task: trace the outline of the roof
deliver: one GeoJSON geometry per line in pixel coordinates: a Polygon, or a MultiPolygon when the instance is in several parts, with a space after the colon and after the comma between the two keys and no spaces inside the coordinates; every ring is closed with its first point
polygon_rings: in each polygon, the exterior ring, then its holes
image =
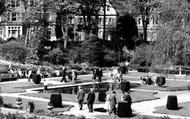
{"type": "Polygon", "coordinates": [[[120,16],[124,15],[127,11],[126,6],[127,6],[125,1],[119,0],[110,0],[110,2],[116,11],[119,16],[120,16]]]}

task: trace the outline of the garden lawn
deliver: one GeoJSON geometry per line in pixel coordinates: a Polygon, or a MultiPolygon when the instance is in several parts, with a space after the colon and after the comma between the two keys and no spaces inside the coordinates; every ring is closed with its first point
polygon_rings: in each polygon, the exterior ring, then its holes
{"type": "Polygon", "coordinates": [[[44,85],[40,84],[35,84],[32,82],[15,82],[13,83],[7,83],[1,84],[1,93],[17,93],[24,92],[24,89],[33,88],[41,87],[44,85]]]}
{"type": "Polygon", "coordinates": [[[179,110],[170,110],[166,109],[166,106],[161,106],[154,108],[157,110],[153,112],[156,113],[166,114],[171,115],[169,114],[173,115],[188,116],[190,116],[190,102],[183,102],[185,103],[180,103],[178,104],[179,110]]]}
{"type": "MultiPolygon", "coordinates": [[[[153,94],[154,92],[137,91],[136,91],[132,91],[130,95],[131,95],[132,101],[133,102],[138,102],[150,100],[159,99],[158,97],[153,96],[153,94]]],[[[76,97],[76,95],[72,94],[63,94],[62,92],[61,96],[62,94],[62,100],[65,101],[73,102],[77,102],[76,97]]],[[[33,97],[37,97],[41,98],[40,97],[42,98],[49,99],[51,94],[47,93],[30,93],[26,94],[22,94],[25,95],[33,97]]],[[[116,95],[117,101],[121,101],[121,92],[120,90],[116,90],[116,95]]],[[[97,104],[103,103],[104,102],[99,102],[98,99],[98,93],[96,93],[96,97],[95,102],[97,104]]],[[[86,103],[86,100],[83,102],[86,103]]],[[[87,93],[86,96],[87,98],[87,93]]]]}
{"type": "MultiPolygon", "coordinates": [[[[23,110],[25,110],[26,112],[27,106],[29,101],[33,101],[35,105],[35,110],[43,110],[47,112],[48,111],[47,109],[48,101],[39,101],[26,99],[22,99],[23,104],[22,102],[23,110]]],[[[4,104],[13,105],[11,106],[16,107],[16,98],[12,97],[3,96],[3,98],[4,104]]],[[[53,111],[56,112],[62,112],[67,111],[73,106],[67,105],[63,105],[63,107],[61,108],[54,108],[53,111]]]]}
{"type": "MultiPolygon", "coordinates": [[[[138,115],[134,115],[131,117],[123,117],[119,118],[121,117],[116,117],[113,115],[98,115],[94,117],[97,117],[99,119],[164,119],[166,118],[156,117],[150,116],[138,115]]],[[[171,118],[167,118],[165,119],[169,119],[171,118]]]]}
{"type": "Polygon", "coordinates": [[[187,90],[189,89],[186,87],[190,85],[190,83],[186,81],[181,81],[177,80],[179,81],[175,80],[166,80],[166,84],[164,85],[162,86],[164,87],[160,87],[156,85],[143,85],[143,84],[137,88],[141,89],[150,90],[167,91],[178,91],[187,90]]]}

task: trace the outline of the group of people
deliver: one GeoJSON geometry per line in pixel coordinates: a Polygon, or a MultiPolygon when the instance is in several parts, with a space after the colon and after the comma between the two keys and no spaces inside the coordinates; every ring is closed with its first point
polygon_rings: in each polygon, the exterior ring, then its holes
{"type": "MultiPolygon", "coordinates": [[[[89,112],[93,112],[93,106],[95,99],[95,95],[94,88],[91,88],[89,94],[88,92],[87,101],[87,107],[88,105],[89,112]]],[[[77,94],[77,100],[79,105],[79,109],[82,110],[83,106],[84,99],[85,97],[85,93],[81,86],[79,86],[79,90],[77,94]]]]}
{"type": "Polygon", "coordinates": [[[122,75],[122,71],[121,71],[118,69],[113,69],[111,72],[111,76],[113,81],[116,82],[122,82],[122,78],[123,80],[122,75]]]}
{"type": "Polygon", "coordinates": [[[12,75],[17,77],[20,78],[28,78],[31,74],[32,70],[23,69],[19,69],[18,67],[18,69],[14,68],[10,68],[9,70],[12,75]]]}
{"type": "Polygon", "coordinates": [[[62,69],[61,74],[62,78],[60,82],[65,82],[66,84],[67,80],[66,76],[68,76],[68,79],[73,82],[75,82],[77,79],[77,72],[73,70],[72,69],[71,73],[67,73],[66,68],[67,67],[62,67],[62,69]]]}
{"type": "Polygon", "coordinates": [[[98,78],[98,82],[102,82],[102,79],[103,73],[101,68],[96,68],[94,69],[93,70],[93,77],[92,78],[95,82],[96,78],[98,78]]]}
{"type": "MultiPolygon", "coordinates": [[[[117,106],[116,108],[117,103],[116,92],[114,91],[110,92],[112,93],[106,92],[106,99],[104,108],[105,108],[107,113],[108,113],[110,116],[113,112],[115,116],[116,114],[117,106]]],[[[93,112],[93,106],[95,99],[95,93],[94,88],[91,88],[90,91],[87,96],[87,104],[89,112],[93,112]]],[[[77,100],[79,105],[79,109],[81,110],[83,109],[83,105],[85,98],[85,93],[82,87],[80,85],[79,87],[79,91],[77,93],[77,100]]],[[[121,101],[125,101],[126,102],[130,105],[131,105],[132,101],[130,96],[129,93],[122,92],[121,99],[121,101]]]]}

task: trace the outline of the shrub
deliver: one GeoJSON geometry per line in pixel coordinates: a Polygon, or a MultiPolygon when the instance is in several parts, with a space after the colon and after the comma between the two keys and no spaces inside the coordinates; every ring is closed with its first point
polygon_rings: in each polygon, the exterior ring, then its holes
{"type": "Polygon", "coordinates": [[[167,99],[167,103],[166,108],[170,110],[177,110],[178,109],[178,105],[177,96],[175,95],[169,95],[167,99]]]}
{"type": "Polygon", "coordinates": [[[156,82],[157,85],[161,87],[162,86],[166,83],[166,81],[165,77],[157,77],[156,82]]]}
{"type": "Polygon", "coordinates": [[[124,82],[121,82],[121,90],[125,92],[128,92],[130,89],[130,82],[128,81],[124,82]]]}
{"type": "Polygon", "coordinates": [[[127,66],[119,66],[119,71],[121,71],[123,75],[124,74],[126,73],[128,69],[127,70],[127,66]]]}
{"type": "Polygon", "coordinates": [[[26,57],[27,57],[28,51],[29,50],[18,42],[14,41],[10,41],[10,42],[5,43],[2,45],[0,45],[0,55],[4,57],[8,60],[10,60],[18,62],[24,62],[26,57]]]}
{"type": "Polygon", "coordinates": [[[35,106],[33,102],[31,101],[28,102],[29,112],[32,113],[33,113],[35,108],[35,106]]]}
{"type": "Polygon", "coordinates": [[[17,102],[21,102],[22,100],[19,96],[16,100],[17,102]]]}
{"type": "Polygon", "coordinates": [[[66,55],[60,48],[56,48],[51,51],[49,53],[48,57],[50,62],[54,64],[63,64],[67,63],[67,60],[66,55]]]}
{"type": "Polygon", "coordinates": [[[132,112],[131,105],[129,103],[125,102],[119,102],[118,105],[117,115],[120,117],[128,117],[132,116],[132,112]]]}
{"type": "Polygon", "coordinates": [[[153,84],[153,82],[151,78],[149,76],[148,79],[146,81],[147,84],[149,85],[153,84]]]}
{"type": "Polygon", "coordinates": [[[190,85],[188,85],[187,88],[190,92],[190,85]]]}
{"type": "Polygon", "coordinates": [[[33,82],[36,84],[40,84],[41,80],[41,76],[37,74],[34,74],[33,77],[33,82]]]}
{"type": "Polygon", "coordinates": [[[52,103],[54,107],[62,107],[62,98],[60,93],[53,93],[52,95],[51,93],[50,102],[51,103],[52,103]]]}

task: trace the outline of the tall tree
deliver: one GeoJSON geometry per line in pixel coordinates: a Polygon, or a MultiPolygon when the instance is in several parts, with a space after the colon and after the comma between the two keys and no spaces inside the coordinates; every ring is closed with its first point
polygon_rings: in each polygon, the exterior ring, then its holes
{"type": "Polygon", "coordinates": [[[188,49],[189,46],[186,45],[190,43],[189,39],[190,37],[190,30],[189,26],[190,22],[189,23],[190,13],[190,6],[187,0],[163,0],[159,10],[160,26],[158,26],[157,39],[156,43],[155,44],[155,50],[154,57],[159,60],[155,60],[155,64],[163,64],[182,65],[186,64],[186,53],[188,49]]]}
{"type": "Polygon", "coordinates": [[[1,15],[6,12],[6,10],[9,8],[9,4],[10,0],[1,0],[0,3],[0,15],[1,15]]]}
{"type": "Polygon", "coordinates": [[[61,39],[64,40],[64,47],[66,50],[67,46],[68,36],[69,25],[73,24],[71,22],[71,21],[74,17],[76,15],[78,4],[75,3],[77,2],[74,2],[66,0],[63,2],[59,0],[54,0],[54,5],[53,3],[54,9],[55,11],[57,16],[56,19],[56,29],[55,27],[56,35],[57,39],[61,39]]]}
{"type": "Polygon", "coordinates": [[[159,0],[125,0],[127,12],[131,14],[136,17],[140,17],[142,21],[143,27],[143,38],[144,42],[147,42],[147,30],[149,22],[151,18],[155,13],[156,12],[156,8],[158,7],[160,3],[159,0]]]}
{"type": "Polygon", "coordinates": [[[100,9],[103,5],[103,3],[107,0],[76,0],[76,2],[78,2],[80,4],[79,9],[79,15],[81,15],[83,19],[83,29],[88,36],[91,33],[97,35],[98,31],[98,26],[97,28],[98,22],[98,18],[100,9]]]}
{"type": "MultiPolygon", "coordinates": [[[[116,30],[117,30],[118,43],[120,43],[122,39],[123,40],[127,43],[123,44],[126,45],[128,49],[132,50],[132,48],[133,50],[135,46],[135,42],[134,38],[138,36],[138,30],[137,26],[136,21],[131,15],[127,14],[123,15],[125,16],[120,16],[117,21],[117,26],[116,30]]],[[[121,47],[122,50],[122,46],[117,46],[120,47],[121,47]]]]}

